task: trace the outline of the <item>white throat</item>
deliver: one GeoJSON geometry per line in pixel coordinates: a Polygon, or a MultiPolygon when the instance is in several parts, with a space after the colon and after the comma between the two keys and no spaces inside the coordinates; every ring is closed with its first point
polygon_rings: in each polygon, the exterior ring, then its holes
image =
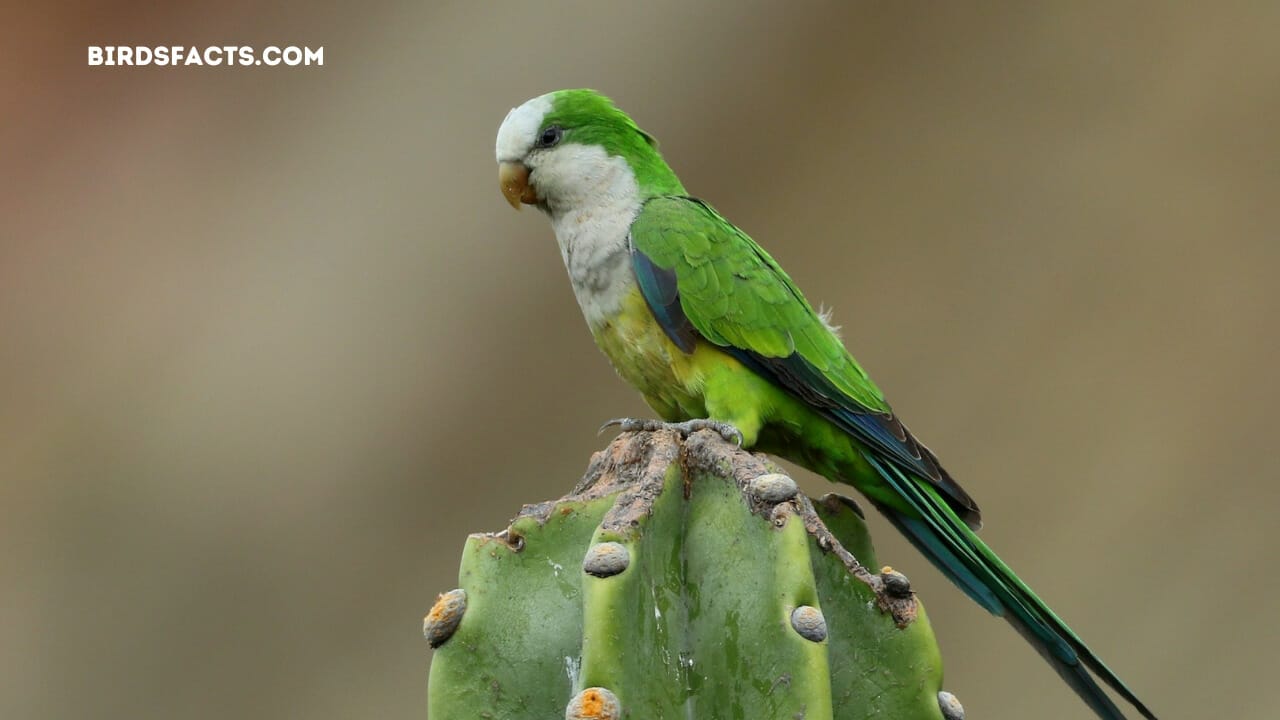
{"type": "Polygon", "coordinates": [[[594,332],[620,311],[622,300],[635,283],[627,245],[627,238],[631,224],[640,210],[642,201],[637,182],[629,165],[620,157],[610,156],[599,146],[570,146],[546,154],[529,179],[539,190],[546,189],[546,206],[575,294],[589,326],[594,332]]]}

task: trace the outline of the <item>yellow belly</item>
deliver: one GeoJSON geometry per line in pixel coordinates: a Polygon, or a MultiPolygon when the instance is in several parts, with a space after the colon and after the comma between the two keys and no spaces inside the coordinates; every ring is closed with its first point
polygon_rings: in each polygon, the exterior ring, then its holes
{"type": "Polygon", "coordinates": [[[728,364],[736,365],[737,361],[700,339],[692,354],[686,354],[669,339],[650,311],[639,289],[635,288],[624,297],[620,312],[595,329],[594,335],[597,344],[609,359],[620,376],[640,391],[650,406],[665,420],[674,421],[707,416],[703,395],[704,383],[710,369],[728,364]]]}

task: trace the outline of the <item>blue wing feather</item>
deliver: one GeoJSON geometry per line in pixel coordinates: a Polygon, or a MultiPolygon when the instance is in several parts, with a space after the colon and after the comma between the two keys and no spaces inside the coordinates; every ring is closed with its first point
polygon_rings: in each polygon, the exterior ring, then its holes
{"type": "Polygon", "coordinates": [[[674,270],[658,267],[647,255],[632,248],[632,264],[636,278],[649,308],[670,340],[685,353],[692,353],[696,344],[697,332],[681,308],[677,285],[677,278],[674,270]]]}

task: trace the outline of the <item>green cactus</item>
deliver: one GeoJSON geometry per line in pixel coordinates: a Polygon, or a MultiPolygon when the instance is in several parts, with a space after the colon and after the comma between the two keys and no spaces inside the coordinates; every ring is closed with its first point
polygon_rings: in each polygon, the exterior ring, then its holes
{"type": "Polygon", "coordinates": [[[953,696],[940,692],[941,660],[927,619],[904,577],[889,570],[872,575],[876,560],[860,513],[852,500],[831,495],[813,503],[769,462],[702,431],[683,441],[674,432],[624,433],[594,458],[578,488],[561,500],[525,507],[504,533],[471,535],[465,546],[458,589],[440,596],[423,629],[435,650],[428,686],[429,715],[436,720],[483,718],[832,718],[962,718],[953,696]]]}

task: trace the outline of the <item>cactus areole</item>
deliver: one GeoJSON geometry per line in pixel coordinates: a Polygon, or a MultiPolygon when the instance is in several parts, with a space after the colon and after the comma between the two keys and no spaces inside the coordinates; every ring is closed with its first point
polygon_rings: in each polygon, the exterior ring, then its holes
{"type": "Polygon", "coordinates": [[[427,618],[426,635],[434,647],[428,690],[428,713],[433,720],[484,718],[696,718],[703,720],[802,718],[809,720],[879,718],[940,720],[954,715],[959,702],[941,690],[942,668],[935,640],[922,607],[901,575],[867,571],[878,566],[860,512],[852,501],[832,494],[816,502],[789,489],[777,466],[705,430],[683,440],[672,431],[626,432],[593,458],[584,478],[568,497],[525,507],[503,533],[470,535],[464,547],[459,588],[443,595],[427,618]]]}

